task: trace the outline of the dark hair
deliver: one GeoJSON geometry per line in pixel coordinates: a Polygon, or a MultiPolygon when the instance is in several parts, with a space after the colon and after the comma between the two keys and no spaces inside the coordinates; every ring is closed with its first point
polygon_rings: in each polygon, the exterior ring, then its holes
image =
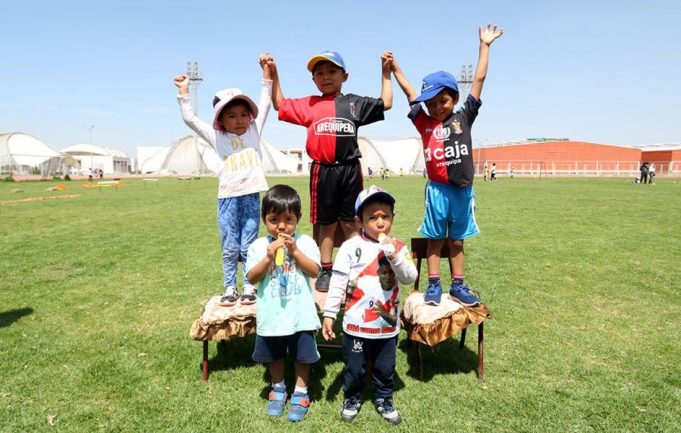
{"type": "Polygon", "coordinates": [[[362,203],[360,207],[357,211],[357,214],[361,221],[363,221],[363,211],[367,205],[378,203],[388,205],[392,214],[394,214],[394,202],[390,202],[386,197],[380,194],[375,194],[370,196],[362,203]]]}
{"type": "Polygon", "coordinates": [[[272,187],[265,193],[262,202],[261,216],[264,222],[267,214],[271,212],[276,214],[287,211],[294,213],[299,220],[301,217],[301,200],[296,190],[287,185],[278,184],[272,187]]]}
{"type": "Polygon", "coordinates": [[[335,63],[331,61],[327,60],[322,60],[314,64],[312,71],[311,72],[313,76],[315,72],[315,71],[319,65],[326,64],[328,63],[329,64],[338,69],[339,69],[345,73],[345,69],[341,67],[335,63]]]}
{"type": "Polygon", "coordinates": [[[448,87],[445,87],[442,92],[448,94],[453,100],[457,101],[459,97],[459,92],[456,91],[448,87]]]}

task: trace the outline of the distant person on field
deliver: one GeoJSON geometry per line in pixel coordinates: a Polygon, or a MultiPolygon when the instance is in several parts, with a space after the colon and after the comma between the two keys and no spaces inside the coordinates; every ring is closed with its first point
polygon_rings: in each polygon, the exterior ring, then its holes
{"type": "Polygon", "coordinates": [[[648,183],[650,184],[654,184],[654,178],[656,174],[656,170],[655,165],[654,163],[650,163],[648,173],[648,183]]]}
{"type": "Polygon", "coordinates": [[[510,178],[514,178],[515,172],[513,166],[511,166],[510,169],[510,178]]]}
{"type": "Polygon", "coordinates": [[[372,179],[373,172],[371,168],[372,167],[368,167],[367,169],[369,178],[372,179]]]}
{"type": "Polygon", "coordinates": [[[486,160],[484,164],[483,175],[483,179],[486,183],[489,176],[489,170],[488,165],[486,160]]]}
{"type": "Polygon", "coordinates": [[[648,179],[649,169],[648,162],[644,161],[640,167],[640,183],[643,184],[647,183],[648,179]]]}
{"type": "Polygon", "coordinates": [[[357,416],[363,401],[363,392],[367,366],[371,363],[371,376],[374,388],[373,405],[384,419],[393,424],[399,423],[401,418],[393,403],[397,337],[400,331],[399,307],[400,303],[400,285],[412,285],[416,279],[417,271],[405,244],[390,235],[393,224],[395,198],[379,187],[373,186],[360,192],[355,204],[356,220],[362,227],[360,234],[345,241],[339,249],[335,259],[329,292],[325,303],[322,333],[326,341],[335,338],[333,326],[345,298],[343,322],[343,353],[345,364],[343,386],[345,398],[340,416],[344,421],[351,421],[357,416]]]}
{"type": "Polygon", "coordinates": [[[490,173],[490,181],[492,181],[496,180],[496,163],[493,163],[492,166],[490,173]]]}
{"type": "Polygon", "coordinates": [[[245,268],[249,282],[258,283],[256,315],[257,326],[255,347],[252,358],[256,362],[268,364],[272,388],[267,406],[267,414],[277,417],[283,413],[287,399],[285,380],[285,359],[287,352],[293,360],[295,372],[295,388],[290,400],[288,419],[292,421],[301,421],[307,413],[310,403],[308,388],[310,377],[310,365],[320,360],[315,339],[315,331],[321,327],[312,291],[310,278],[318,275],[320,269],[319,250],[312,238],[296,231],[301,217],[301,202],[298,193],[288,185],[275,185],[264,195],[262,203],[262,216],[268,235],[258,239],[250,245],[245,268]]]}
{"type": "Polygon", "coordinates": [[[272,99],[274,108],[279,111],[279,120],[307,127],[306,151],[312,160],[310,179],[311,224],[319,224],[319,240],[322,268],[315,287],[320,291],[327,291],[331,275],[334,240],[337,227],[339,223],[346,239],[357,233],[354,221],[354,200],[363,187],[360,159],[361,155],[357,138],[359,127],[384,119],[384,111],[391,109],[393,97],[389,63],[392,53],[385,51],[381,57],[381,97],[374,98],[342,93],[342,85],[348,78],[347,68],[340,54],[331,50],[313,56],[308,60],[307,69],[312,75],[312,80],[321,94],[297,99],[284,98],[274,61],[270,63],[274,83],[272,99]]]}
{"type": "MultiPolygon", "coordinates": [[[[240,258],[245,264],[248,248],[257,237],[259,228],[260,192],[266,191],[268,187],[262,166],[260,141],[261,133],[271,105],[272,84],[269,68],[265,66],[269,58],[269,54],[263,54],[258,58],[263,71],[260,100],[257,107],[252,99],[236,88],[230,88],[217,92],[213,100],[214,115],[211,123],[207,123],[198,118],[191,105],[189,91],[189,78],[185,75],[179,75],[173,80],[179,89],[178,101],[184,122],[195,132],[214,148],[221,162],[218,168],[219,185],[218,189],[217,218],[222,249],[222,260],[224,291],[220,303],[225,306],[234,306],[239,299],[236,283],[237,266],[240,258]]],[[[251,304],[256,301],[255,288],[243,273],[243,294],[240,298],[241,304],[251,304]]]]}
{"type": "Polygon", "coordinates": [[[490,45],[503,34],[503,29],[488,24],[486,28],[479,26],[479,58],[470,92],[461,110],[454,112],[459,96],[457,81],[450,73],[439,71],[428,75],[424,78],[420,97],[415,91],[394,58],[392,64],[393,72],[398,83],[406,95],[411,106],[409,117],[421,135],[426,166],[429,178],[426,188],[425,215],[419,232],[428,239],[427,258],[429,283],[424,296],[426,304],[439,305],[442,292],[439,273],[441,249],[446,239],[449,245],[450,254],[449,261],[452,279],[449,294],[464,306],[478,305],[479,299],[464,282],[464,240],[479,233],[474,213],[475,204],[473,186],[474,171],[471,130],[481,104],[480,97],[487,73],[490,45]],[[428,114],[423,110],[421,103],[425,104],[428,114]]]}

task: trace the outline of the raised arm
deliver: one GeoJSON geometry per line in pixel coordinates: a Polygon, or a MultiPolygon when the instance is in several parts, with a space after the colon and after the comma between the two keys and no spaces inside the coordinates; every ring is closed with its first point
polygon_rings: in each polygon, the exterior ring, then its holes
{"type": "Polygon", "coordinates": [[[393,101],[393,93],[391,77],[391,67],[393,55],[391,51],[385,51],[381,57],[382,70],[381,89],[381,98],[384,104],[384,111],[388,111],[392,107],[393,101]]]}
{"type": "Polygon", "coordinates": [[[480,42],[478,63],[476,69],[471,88],[470,95],[474,97],[478,100],[480,99],[482,88],[488,71],[489,53],[490,45],[503,34],[504,30],[496,25],[488,24],[483,30],[483,26],[479,26],[479,34],[480,42]]]}
{"type": "Polygon", "coordinates": [[[215,147],[216,137],[212,125],[202,121],[199,119],[191,105],[189,98],[189,78],[185,75],[177,75],[173,81],[179,90],[177,99],[179,104],[182,117],[183,120],[187,126],[194,131],[213,147],[215,147]]]}
{"type": "Polygon", "coordinates": [[[270,55],[267,60],[267,66],[269,66],[270,74],[272,81],[272,105],[275,110],[278,111],[280,105],[284,98],[283,92],[282,92],[276,64],[274,58],[270,55]]]}
{"type": "Polygon", "coordinates": [[[258,132],[262,134],[263,127],[272,104],[272,90],[271,71],[267,63],[271,57],[268,53],[264,53],[259,56],[258,60],[263,72],[260,98],[258,104],[258,115],[255,122],[258,132]]]}
{"type": "Polygon", "coordinates": [[[412,86],[404,74],[394,56],[391,63],[393,73],[398,84],[407,97],[409,104],[418,97],[418,94],[412,86]]]}

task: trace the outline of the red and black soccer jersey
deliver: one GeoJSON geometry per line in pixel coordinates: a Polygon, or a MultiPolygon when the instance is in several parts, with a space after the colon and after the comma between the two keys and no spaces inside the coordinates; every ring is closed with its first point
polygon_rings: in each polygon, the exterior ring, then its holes
{"type": "Polygon", "coordinates": [[[340,163],[360,158],[361,156],[357,140],[358,128],[363,125],[369,124],[384,119],[384,104],[382,99],[359,96],[352,94],[334,96],[313,96],[297,99],[284,99],[279,108],[279,119],[291,123],[305,126],[307,130],[306,152],[312,160],[323,163],[340,163]]]}
{"type": "Polygon", "coordinates": [[[421,135],[426,168],[429,179],[436,182],[464,187],[472,184],[474,175],[474,168],[472,156],[472,149],[471,128],[482,102],[469,95],[463,107],[443,122],[437,121],[425,113],[420,104],[414,105],[408,115],[421,135]]]}

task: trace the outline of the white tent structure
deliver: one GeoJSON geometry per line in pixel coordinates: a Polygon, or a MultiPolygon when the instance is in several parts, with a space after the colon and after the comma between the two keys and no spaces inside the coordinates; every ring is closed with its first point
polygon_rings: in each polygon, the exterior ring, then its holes
{"type": "MultiPolygon", "coordinates": [[[[201,138],[194,136],[186,136],[176,141],[168,147],[158,148],[150,148],[138,147],[137,151],[139,163],[139,169],[141,173],[193,175],[204,174],[216,174],[220,161],[214,149],[201,138]]],[[[261,140],[263,170],[267,173],[295,173],[298,166],[298,159],[278,150],[265,141],[261,140]]]]}
{"type": "Polygon", "coordinates": [[[0,137],[0,173],[15,175],[39,175],[46,177],[56,174],[69,174],[73,168],[78,167],[78,162],[71,156],[55,150],[35,137],[24,133],[2,133],[0,137]]]}
{"type": "Polygon", "coordinates": [[[139,147],[137,149],[139,169],[141,173],[195,175],[215,173],[219,162],[218,158],[211,146],[207,144],[204,140],[195,136],[191,135],[180,138],[167,147],[163,147],[148,155],[147,148],[139,147]]]}
{"type": "Polygon", "coordinates": [[[131,158],[125,153],[109,147],[86,144],[77,144],[66,147],[60,151],[72,156],[78,161],[81,171],[92,169],[100,169],[105,174],[109,175],[122,174],[126,174],[130,172],[131,164],[131,158]]]}
{"type": "Polygon", "coordinates": [[[362,136],[358,138],[360,150],[362,155],[361,162],[363,173],[366,175],[369,167],[377,174],[381,167],[389,170],[393,173],[397,173],[401,170],[406,174],[421,174],[425,166],[422,148],[422,144],[420,138],[414,137],[364,137],[362,136]]]}
{"type": "Polygon", "coordinates": [[[263,169],[265,173],[278,174],[292,174],[298,172],[299,164],[299,159],[295,156],[287,154],[277,149],[264,140],[261,140],[262,158],[263,169]]]}

